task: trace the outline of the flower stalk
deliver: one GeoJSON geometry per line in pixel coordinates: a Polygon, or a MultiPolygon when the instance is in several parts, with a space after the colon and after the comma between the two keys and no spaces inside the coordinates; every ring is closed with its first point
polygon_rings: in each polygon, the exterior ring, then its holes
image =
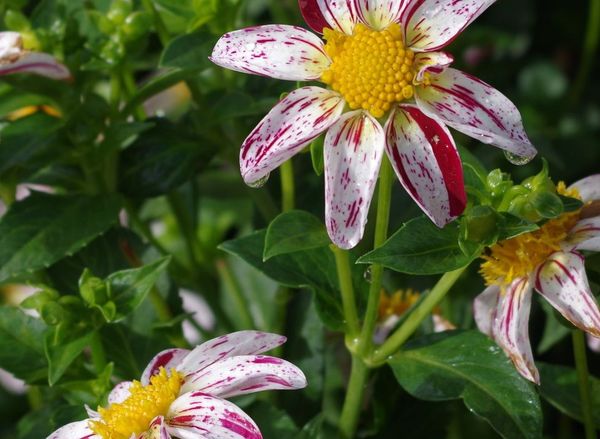
{"type": "Polygon", "coordinates": [[[572,333],[573,347],[575,359],[582,410],[583,417],[583,421],[585,428],[585,439],[596,439],[596,430],[592,414],[592,409],[588,367],[587,362],[585,338],[584,333],[580,330],[574,330],[572,333]]]}

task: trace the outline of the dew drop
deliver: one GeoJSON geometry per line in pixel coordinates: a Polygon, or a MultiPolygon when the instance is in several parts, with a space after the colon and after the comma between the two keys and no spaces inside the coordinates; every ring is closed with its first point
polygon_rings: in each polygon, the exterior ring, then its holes
{"type": "Polygon", "coordinates": [[[267,182],[269,178],[270,174],[268,174],[263,177],[251,183],[248,183],[248,187],[249,186],[252,188],[260,188],[264,186],[267,182]]]}
{"type": "Polygon", "coordinates": [[[373,282],[372,281],[372,274],[371,267],[369,267],[364,271],[363,275],[364,279],[369,283],[373,282]]]}
{"type": "Polygon", "coordinates": [[[528,156],[522,156],[506,151],[504,153],[508,161],[513,164],[516,165],[520,166],[525,165],[531,162],[535,156],[536,155],[528,156]]]}

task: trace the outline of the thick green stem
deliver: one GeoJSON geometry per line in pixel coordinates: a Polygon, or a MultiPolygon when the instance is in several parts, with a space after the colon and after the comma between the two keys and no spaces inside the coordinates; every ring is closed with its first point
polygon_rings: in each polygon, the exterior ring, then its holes
{"type": "Polygon", "coordinates": [[[295,187],[293,165],[291,160],[288,160],[280,166],[281,190],[282,208],[282,212],[287,212],[295,208],[295,187]]]}
{"type": "Polygon", "coordinates": [[[255,325],[254,324],[253,318],[250,312],[249,305],[244,295],[240,284],[234,273],[232,271],[227,261],[223,259],[216,261],[217,270],[230,296],[237,311],[237,316],[242,329],[253,329],[255,325]]]}
{"type": "Polygon", "coordinates": [[[104,371],[107,364],[106,355],[99,332],[95,332],[92,336],[90,343],[90,347],[92,362],[97,373],[99,374],[104,371]]]}
{"type": "Polygon", "coordinates": [[[434,308],[439,304],[467,267],[466,266],[457,270],[444,274],[438,282],[416,309],[413,310],[405,321],[386,341],[381,347],[375,350],[372,357],[369,361],[371,365],[377,366],[382,364],[402,346],[421,324],[423,320],[429,316],[434,308]]]}
{"type": "MultiPolygon", "coordinates": [[[[389,219],[393,178],[393,172],[387,156],[384,156],[381,167],[378,194],[378,204],[375,233],[374,242],[374,249],[378,248],[386,241],[389,223],[389,219]]],[[[363,356],[371,349],[374,330],[376,324],[381,292],[383,270],[383,266],[379,264],[375,264],[370,267],[371,275],[371,281],[365,317],[359,343],[359,351],[363,356]]]]}
{"type": "Polygon", "coordinates": [[[598,44],[600,36],[600,0],[589,0],[589,6],[588,19],[582,57],[582,61],[576,78],[574,82],[571,98],[571,102],[572,106],[577,105],[588,81],[592,67],[596,59],[596,53],[598,48],[598,44]]]}
{"type": "Polygon", "coordinates": [[[339,423],[339,430],[341,438],[346,439],[353,439],[357,427],[367,381],[369,370],[361,358],[353,355],[351,372],[343,408],[339,423]]]}
{"type": "Polygon", "coordinates": [[[337,271],[341,294],[344,316],[346,327],[346,337],[353,341],[359,334],[360,328],[353,285],[348,252],[339,248],[332,244],[330,248],[335,257],[337,271]]]}
{"type": "Polygon", "coordinates": [[[573,346],[576,366],[578,379],[580,397],[583,416],[583,421],[585,428],[585,439],[596,439],[596,432],[592,411],[592,407],[590,389],[589,376],[586,353],[585,334],[579,330],[574,330],[572,333],[573,346]]]}

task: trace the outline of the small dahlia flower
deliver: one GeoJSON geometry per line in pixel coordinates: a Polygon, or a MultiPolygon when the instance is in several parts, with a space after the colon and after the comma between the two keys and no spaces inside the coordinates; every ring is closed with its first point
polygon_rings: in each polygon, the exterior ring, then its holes
{"type": "Polygon", "coordinates": [[[23,48],[23,43],[21,35],[15,32],[0,32],[0,76],[19,73],[28,73],[35,74],[58,80],[66,80],[71,78],[71,75],[67,67],[66,67],[49,54],[28,51],[23,48]]]}
{"type": "Polygon", "coordinates": [[[145,370],[140,381],[122,382],[114,388],[108,398],[108,406],[94,411],[88,409],[89,419],[68,424],[51,434],[47,439],[168,439],[173,438],[190,439],[201,438],[222,439],[262,439],[260,431],[252,419],[238,407],[224,398],[265,390],[284,389],[298,389],[306,386],[305,376],[296,366],[279,358],[257,355],[283,344],[287,338],[278,335],[253,331],[241,331],[210,340],[190,351],[182,349],[170,349],[157,354],[145,370]]]}
{"type": "Polygon", "coordinates": [[[567,213],[545,223],[537,230],[499,243],[493,246],[481,267],[481,272],[488,286],[474,301],[475,320],[480,330],[492,337],[511,359],[520,373],[529,380],[539,383],[539,374],[534,362],[528,334],[528,323],[533,288],[539,293],[572,324],[591,335],[600,336],[600,311],[588,283],[582,251],[600,251],[600,212],[597,208],[600,197],[600,173],[586,178],[567,188],[560,182],[557,188],[559,193],[580,199],[586,204],[577,212],[567,213]]]}
{"type": "Polygon", "coordinates": [[[324,40],[303,28],[285,25],[269,25],[252,27],[225,34],[216,44],[210,59],[216,64],[237,71],[293,81],[320,81],[328,87],[308,86],[293,91],[278,103],[243,142],[240,154],[241,174],[248,185],[258,185],[266,179],[271,171],[300,151],[317,136],[327,131],[324,148],[326,224],[331,240],[341,248],[353,248],[362,237],[383,154],[385,150],[400,181],[411,196],[436,225],[442,227],[463,212],[466,201],[461,160],[447,125],[483,142],[493,144],[516,156],[531,157],[537,153],[525,134],[518,110],[504,95],[480,80],[449,67],[453,60],[449,54],[440,51],[491,4],[493,0],[442,1],[438,0],[299,0],[300,8],[307,23],[315,31],[323,34],[324,40]]]}

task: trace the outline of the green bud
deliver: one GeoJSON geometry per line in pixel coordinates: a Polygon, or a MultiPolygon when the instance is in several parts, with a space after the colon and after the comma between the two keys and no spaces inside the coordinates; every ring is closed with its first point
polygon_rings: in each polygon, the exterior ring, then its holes
{"type": "Polygon", "coordinates": [[[547,161],[543,158],[543,167],[541,171],[536,175],[528,178],[522,182],[522,186],[523,186],[532,191],[543,191],[555,193],[556,191],[556,187],[549,176],[549,171],[547,161]]]}
{"type": "Polygon", "coordinates": [[[109,40],[103,46],[100,53],[101,58],[110,65],[114,65],[119,64],[124,57],[126,52],[124,45],[120,42],[109,40]]]}
{"type": "Polygon", "coordinates": [[[62,322],[69,320],[69,314],[65,308],[57,302],[53,301],[54,302],[48,302],[43,305],[40,312],[42,318],[47,325],[52,326],[56,326],[62,322]]]}
{"type": "Polygon", "coordinates": [[[114,24],[118,26],[123,24],[127,16],[131,13],[133,9],[133,5],[131,0],[114,0],[108,12],[107,16],[110,21],[114,24]]]}
{"type": "Polygon", "coordinates": [[[21,302],[20,306],[27,309],[32,309],[36,310],[40,313],[42,308],[46,303],[56,301],[60,296],[57,291],[49,288],[45,288],[39,291],[38,291],[21,302]]]}
{"type": "Polygon", "coordinates": [[[123,25],[122,29],[127,41],[132,41],[137,39],[141,37],[147,33],[150,29],[152,25],[152,17],[148,13],[144,12],[135,12],[127,16],[123,25]]]}
{"type": "Polygon", "coordinates": [[[108,299],[106,282],[99,278],[94,276],[89,269],[85,269],[79,280],[79,285],[80,295],[87,304],[92,305],[103,305],[108,299]]]}
{"type": "Polygon", "coordinates": [[[104,317],[107,322],[111,322],[115,319],[117,311],[116,304],[112,301],[108,301],[100,308],[102,313],[104,317]]]}
{"type": "Polygon", "coordinates": [[[4,15],[4,22],[7,29],[12,31],[21,32],[27,31],[31,28],[31,24],[25,15],[18,11],[14,10],[7,10],[4,15]]]}
{"type": "Polygon", "coordinates": [[[503,173],[500,169],[495,169],[488,174],[487,179],[487,186],[491,196],[494,198],[498,198],[502,196],[512,186],[512,182],[508,174],[503,173]]]}
{"type": "Polygon", "coordinates": [[[496,211],[491,206],[480,205],[469,209],[465,214],[461,222],[461,236],[463,240],[482,244],[483,245],[490,245],[496,241],[499,233],[498,226],[499,217],[496,211]]]}
{"type": "Polygon", "coordinates": [[[110,35],[114,32],[115,28],[114,24],[106,15],[101,13],[97,11],[89,11],[88,14],[89,17],[92,22],[100,32],[106,35],[110,35]]]}
{"type": "Polygon", "coordinates": [[[530,203],[539,215],[543,218],[548,219],[555,218],[562,214],[564,210],[564,207],[561,198],[557,194],[549,192],[537,191],[530,195],[530,203]]]}

